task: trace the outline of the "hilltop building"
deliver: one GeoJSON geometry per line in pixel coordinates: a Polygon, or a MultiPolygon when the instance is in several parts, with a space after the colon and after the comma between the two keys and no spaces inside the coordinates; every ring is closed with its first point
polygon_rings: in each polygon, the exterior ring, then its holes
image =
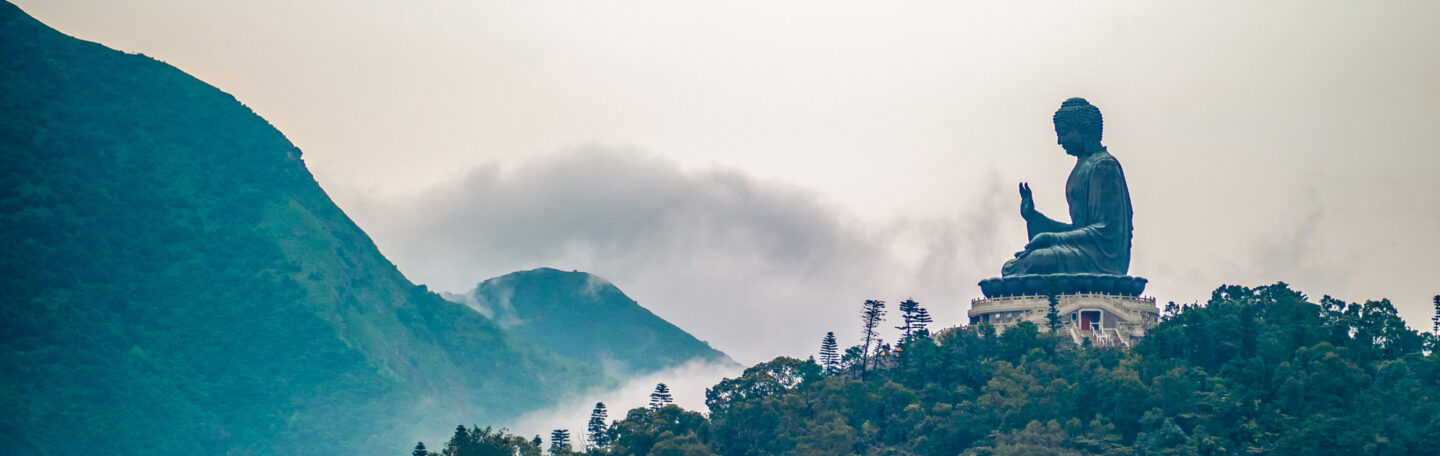
{"type": "MultiPolygon", "coordinates": [[[[1062,333],[1068,334],[1076,344],[1083,344],[1087,339],[1093,346],[1128,348],[1138,342],[1158,320],[1159,313],[1154,298],[1110,292],[1089,290],[1073,290],[1055,294],[1056,310],[1062,321],[1062,333]]],[[[1050,311],[1050,296],[1041,294],[1021,294],[989,297],[972,300],[968,315],[971,324],[990,324],[1002,331],[1022,321],[1029,321],[1043,328],[1047,326],[1047,316],[1050,311]]]]}

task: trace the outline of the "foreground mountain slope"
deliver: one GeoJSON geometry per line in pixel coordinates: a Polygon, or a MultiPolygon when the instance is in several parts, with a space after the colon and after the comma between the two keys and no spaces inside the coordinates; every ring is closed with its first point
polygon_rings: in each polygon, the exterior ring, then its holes
{"type": "Polygon", "coordinates": [[[584,272],[565,272],[550,268],[516,272],[484,281],[463,296],[446,296],[453,301],[465,303],[493,318],[510,332],[534,344],[576,360],[603,365],[621,374],[641,374],[679,365],[692,360],[714,361],[735,364],[728,356],[647,310],[606,280],[584,272]]]}
{"type": "Polygon", "coordinates": [[[6,3],[0,5],[0,294],[0,430],[0,447],[17,454],[49,454],[101,448],[108,454],[381,454],[414,442],[409,433],[417,423],[504,418],[544,405],[565,392],[595,385],[600,373],[507,336],[486,317],[411,284],[327,197],[304,166],[299,151],[275,129],[229,95],[163,63],[64,36],[6,3]]]}

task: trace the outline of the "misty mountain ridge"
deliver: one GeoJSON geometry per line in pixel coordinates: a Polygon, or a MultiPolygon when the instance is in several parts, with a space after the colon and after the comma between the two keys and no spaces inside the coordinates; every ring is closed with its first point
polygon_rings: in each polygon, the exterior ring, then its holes
{"type": "Polygon", "coordinates": [[[577,271],[566,272],[551,268],[540,268],[510,274],[485,280],[465,294],[442,294],[446,299],[470,306],[529,343],[578,361],[605,367],[609,371],[626,378],[680,365],[696,359],[738,366],[734,360],[646,309],[609,281],[594,275],[577,271]]]}
{"type": "Polygon", "coordinates": [[[80,448],[121,455],[389,454],[414,444],[415,434],[464,422],[503,421],[549,405],[568,394],[619,385],[599,367],[554,353],[508,332],[487,317],[410,282],[330,199],[307,170],[300,151],[270,124],[228,94],[162,62],[69,37],[42,24],[10,3],[0,3],[0,214],[0,292],[0,409],[0,449],[18,454],[68,453],[80,448]]]}

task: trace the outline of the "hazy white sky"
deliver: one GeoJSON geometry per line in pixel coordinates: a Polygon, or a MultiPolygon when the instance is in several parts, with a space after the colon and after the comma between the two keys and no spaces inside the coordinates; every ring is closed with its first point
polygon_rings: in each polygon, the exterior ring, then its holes
{"type": "Polygon", "coordinates": [[[1067,2],[679,2],[675,1],[481,2],[458,0],[366,1],[21,0],[22,9],[67,34],[161,59],[236,96],[288,135],[322,185],[412,280],[459,293],[488,277],[542,265],[601,274],[659,314],[748,364],[782,353],[809,355],[827,329],[853,343],[858,305],[866,298],[921,300],[946,327],[960,322],[982,279],[1025,243],[1013,185],[1031,182],[1041,211],[1064,218],[1063,182],[1073,162],[1056,145],[1049,116],[1067,96],[1085,96],[1105,113],[1105,143],[1125,167],[1136,215],[1133,275],[1148,277],[1159,301],[1202,301],[1221,283],[1257,285],[1283,280],[1314,297],[1390,298],[1413,325],[1429,329],[1430,297],[1440,292],[1440,157],[1432,133],[1440,119],[1440,2],[1067,2]]]}

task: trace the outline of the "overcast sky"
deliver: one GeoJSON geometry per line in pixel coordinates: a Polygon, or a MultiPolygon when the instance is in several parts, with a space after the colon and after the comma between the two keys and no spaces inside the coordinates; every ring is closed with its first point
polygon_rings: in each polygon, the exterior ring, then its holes
{"type": "Polygon", "coordinates": [[[1125,169],[1136,215],[1132,275],[1148,277],[1158,301],[1201,302],[1221,283],[1256,285],[1285,281],[1315,298],[1327,294],[1351,301],[1389,297],[1413,326],[1429,329],[1430,297],[1440,292],[1440,152],[1434,144],[1440,113],[1440,2],[1127,2],[1098,6],[1085,2],[681,2],[677,1],[479,2],[464,0],[359,1],[21,0],[21,8],[64,33],[163,60],[238,97],[295,142],[318,181],[413,281],[460,293],[489,277],[541,266],[588,271],[610,280],[642,304],[745,363],[814,352],[826,330],[848,345],[858,342],[858,306],[864,299],[919,299],[944,327],[959,324],[982,280],[1025,243],[1014,184],[1030,181],[1041,211],[1064,219],[1063,184],[1073,162],[1055,143],[1050,117],[1065,97],[1084,96],[1104,111],[1106,144],[1125,169]]]}

